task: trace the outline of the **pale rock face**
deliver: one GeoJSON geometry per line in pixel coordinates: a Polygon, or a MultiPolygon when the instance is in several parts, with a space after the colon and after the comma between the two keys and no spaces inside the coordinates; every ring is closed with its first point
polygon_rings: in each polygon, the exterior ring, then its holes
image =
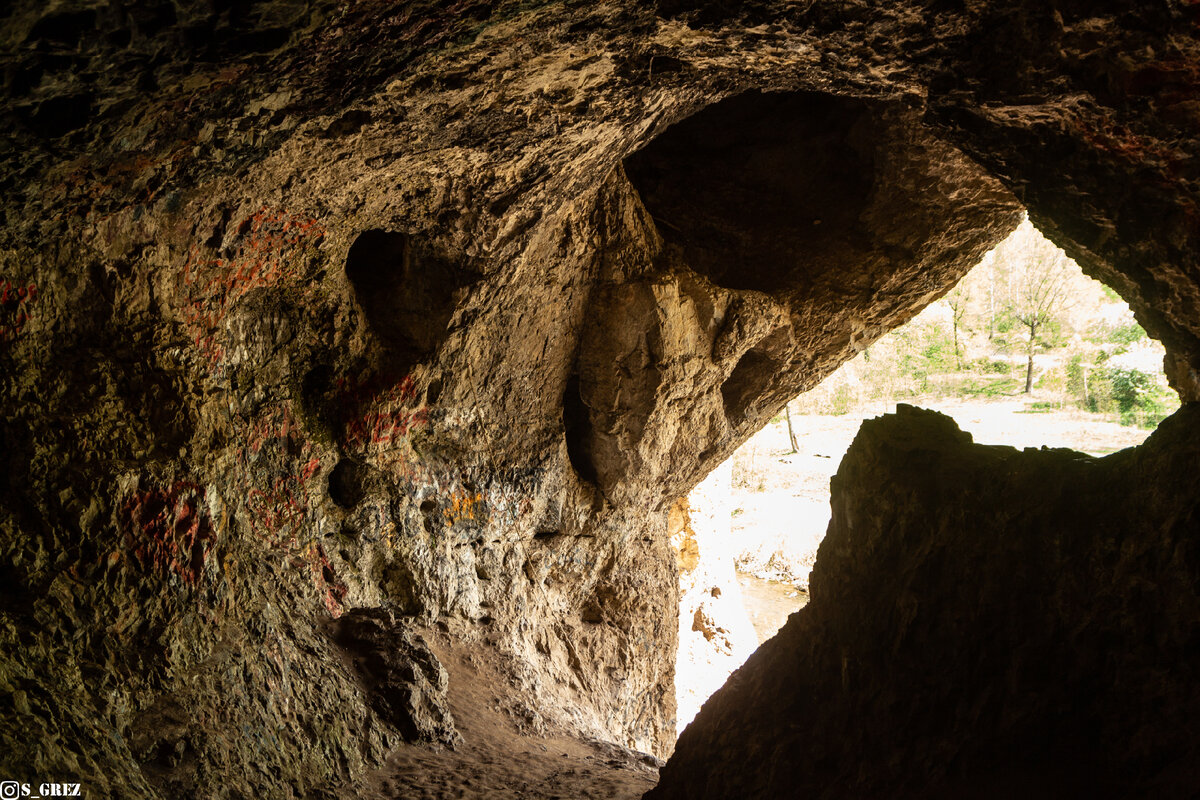
{"type": "Polygon", "coordinates": [[[680,733],[691,721],[703,703],[757,647],[757,639],[746,610],[734,569],[737,543],[731,534],[731,508],[730,485],[732,465],[728,460],[712,472],[671,509],[669,525],[679,567],[680,600],[678,653],[675,672],[677,729],[680,733]]]}

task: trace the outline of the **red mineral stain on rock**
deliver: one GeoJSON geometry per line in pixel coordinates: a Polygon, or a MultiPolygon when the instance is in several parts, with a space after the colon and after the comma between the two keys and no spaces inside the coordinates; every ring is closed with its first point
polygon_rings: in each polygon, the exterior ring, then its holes
{"type": "Polygon", "coordinates": [[[209,517],[202,507],[206,489],[193,483],[179,481],[164,489],[153,489],[136,492],[124,502],[120,514],[130,552],[144,569],[169,577],[172,573],[189,586],[197,584],[201,579],[208,556],[217,540],[209,517]]]}
{"type": "Polygon", "coordinates": [[[348,591],[347,586],[337,578],[328,558],[320,544],[313,543],[307,548],[306,557],[311,573],[314,585],[322,596],[323,602],[332,617],[337,618],[343,614],[343,601],[348,591]]]}
{"type": "Polygon", "coordinates": [[[224,356],[224,349],[217,340],[217,330],[234,303],[250,291],[292,281],[298,277],[301,265],[299,253],[325,236],[325,230],[316,220],[284,211],[264,208],[236,224],[241,241],[233,257],[205,259],[199,246],[193,247],[183,268],[180,292],[186,303],[182,314],[184,325],[194,346],[211,362],[219,362],[224,356]]]}
{"type": "Polygon", "coordinates": [[[32,282],[26,285],[14,283],[8,280],[0,280],[0,344],[10,343],[19,337],[23,329],[30,319],[31,307],[37,300],[37,286],[32,282]]]}

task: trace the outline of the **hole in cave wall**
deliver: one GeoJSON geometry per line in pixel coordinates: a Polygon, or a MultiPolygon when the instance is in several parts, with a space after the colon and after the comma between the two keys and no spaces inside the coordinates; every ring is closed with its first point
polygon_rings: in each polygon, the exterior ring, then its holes
{"type": "Polygon", "coordinates": [[[778,331],[769,335],[761,342],[744,354],[721,387],[721,392],[725,414],[732,424],[739,424],[764,387],[770,384],[773,375],[784,365],[779,353],[786,350],[787,338],[785,331],[778,331]]]}
{"type": "Polygon", "coordinates": [[[923,123],[916,111],[900,102],[867,100],[809,92],[748,92],[719,101],[670,126],[624,161],[624,172],[666,245],[659,266],[715,284],[717,293],[737,297],[737,308],[774,308],[779,320],[768,323],[763,312],[749,312],[757,321],[751,326],[736,313],[727,318],[712,351],[727,370],[730,355],[742,354],[721,389],[726,420],[741,436],[760,421],[769,406],[782,401],[785,387],[772,377],[785,371],[810,383],[852,354],[856,345],[899,323],[955,279],[1018,220],[1019,205],[1011,193],[923,123]],[[763,325],[775,333],[762,340],[763,325]]]}
{"type": "Polygon", "coordinates": [[[770,292],[800,285],[827,270],[848,267],[844,238],[852,237],[869,199],[874,180],[874,110],[867,101],[815,93],[765,93],[750,91],[715,104],[672,126],[625,161],[625,171],[669,246],[678,248],[685,263],[722,287],[770,292]]]}
{"type": "Polygon", "coordinates": [[[89,9],[78,11],[61,11],[47,14],[37,20],[30,30],[25,40],[27,44],[42,42],[51,42],[62,45],[75,46],[86,36],[94,32],[97,25],[97,16],[96,11],[89,9]]]}
{"type": "Polygon", "coordinates": [[[351,459],[342,459],[335,466],[328,477],[328,489],[331,499],[339,506],[346,509],[352,509],[365,497],[367,490],[367,484],[369,477],[367,465],[351,459]]]}
{"type": "Polygon", "coordinates": [[[562,402],[565,439],[568,458],[572,467],[580,478],[594,485],[598,485],[599,477],[589,448],[588,439],[591,425],[589,411],[582,398],[579,375],[572,375],[567,380],[562,402]]]}
{"type": "MultiPolygon", "coordinates": [[[[1089,278],[1026,220],[946,295],[796,399],[699,483],[679,506],[671,531],[679,558],[681,607],[676,673],[679,731],[733,670],[807,602],[808,575],[829,522],[829,482],[862,422],[904,402],[946,412],[979,443],[1029,447],[1065,447],[1098,456],[1141,443],[1161,418],[1179,406],[1162,370],[1163,348],[1139,328],[1129,308],[1112,290],[1089,278]],[[1062,271],[1063,300],[1046,311],[1035,341],[1032,391],[1023,391],[1029,363],[1028,334],[1015,307],[1023,282],[1053,268],[1062,271]],[[796,433],[798,448],[793,451],[789,431],[796,433]]],[[[727,415],[743,412],[754,396],[744,386],[759,386],[773,367],[766,340],[744,356],[722,389],[727,415]]]]}
{"type": "Polygon", "coordinates": [[[45,138],[56,138],[78,130],[91,120],[95,97],[88,93],[79,93],[74,95],[49,98],[38,105],[28,118],[28,123],[34,132],[45,138]]]}
{"type": "Polygon", "coordinates": [[[410,365],[433,354],[444,338],[457,305],[458,293],[473,282],[476,275],[460,263],[408,234],[374,229],[361,233],[348,250],[345,270],[368,325],[392,358],[410,365]]]}

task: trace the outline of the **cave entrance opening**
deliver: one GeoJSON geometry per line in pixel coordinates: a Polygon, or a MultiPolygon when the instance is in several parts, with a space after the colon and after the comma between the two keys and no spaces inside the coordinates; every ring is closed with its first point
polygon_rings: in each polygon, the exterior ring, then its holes
{"type": "Polygon", "coordinates": [[[1116,293],[1088,276],[1026,219],[947,294],[905,325],[880,338],[809,391],[797,397],[675,506],[671,528],[679,557],[681,601],[676,680],[678,730],[683,730],[702,704],[753,651],[808,601],[808,578],[830,517],[829,482],[862,422],[906,403],[945,412],[980,443],[1028,447],[1064,447],[1100,456],[1138,444],[1180,404],[1163,371],[1164,347],[1148,336],[1116,293]]]}
{"type": "MultiPolygon", "coordinates": [[[[666,126],[623,161],[623,171],[653,228],[646,240],[645,264],[672,287],[676,316],[693,322],[688,336],[680,319],[652,320],[635,348],[626,324],[610,350],[638,353],[610,381],[623,392],[585,394],[582,406],[567,404],[568,447],[581,475],[594,474],[601,485],[617,485],[620,469],[587,472],[622,412],[632,420],[623,428],[638,438],[653,421],[646,410],[662,379],[659,363],[711,363],[721,380],[718,392],[706,392],[691,419],[699,458],[710,475],[672,508],[670,530],[678,557],[681,603],[676,671],[677,729],[684,728],[708,696],[804,599],[808,572],[829,518],[828,484],[862,419],[891,411],[900,402],[943,410],[981,443],[1065,447],[1100,454],[1136,444],[1179,403],[1162,375],[1162,349],[1149,340],[1118,296],[1087,277],[1029,224],[1019,199],[985,167],[929,126],[921,98],[867,98],[810,91],[746,92],[719,100],[666,126]],[[591,421],[592,440],[570,435],[580,408],[617,410],[591,421]],[[735,441],[746,444],[718,467],[713,464],[735,441]],[[1081,429],[1101,435],[1093,443],[1072,435],[1081,429]],[[690,341],[702,345],[679,357],[690,341]],[[787,436],[788,411],[796,441],[787,436]]],[[[640,322],[654,304],[621,304],[626,319],[640,322]]],[[[650,297],[657,283],[645,279],[637,297],[650,297]]]]}

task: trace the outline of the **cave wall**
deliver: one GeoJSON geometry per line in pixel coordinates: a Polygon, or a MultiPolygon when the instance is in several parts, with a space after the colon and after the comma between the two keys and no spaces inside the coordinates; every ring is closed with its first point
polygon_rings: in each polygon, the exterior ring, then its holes
{"type": "Polygon", "coordinates": [[[811,600],[708,701],[684,734],[649,798],[868,797],[1188,797],[1199,785],[1196,723],[1200,700],[1195,651],[1200,639],[1200,494],[1197,490],[1199,405],[1189,403],[1140,445],[1099,459],[1067,450],[978,446],[946,416],[901,405],[896,413],[865,422],[831,483],[832,518],[811,578],[811,600]]]}
{"type": "Polygon", "coordinates": [[[672,745],[677,588],[666,509],[795,394],[945,291],[1018,221],[1021,203],[1058,244],[1129,297],[1144,325],[1170,347],[1174,380],[1187,396],[1199,360],[1195,208],[1194,7],[1162,2],[1061,5],[990,3],[747,5],[739,18],[721,4],[335,3],[23,2],[1,11],[5,94],[0,242],[0,430],[1,684],[11,701],[0,727],[7,776],[78,775],[104,796],[291,796],[350,781],[401,739],[453,742],[452,722],[438,710],[438,674],[406,625],[450,616],[472,623],[474,641],[508,659],[511,715],[530,731],[559,728],[666,755],[672,745]],[[398,640],[423,699],[412,708],[381,701],[378,682],[343,656],[377,649],[398,640]]]}

